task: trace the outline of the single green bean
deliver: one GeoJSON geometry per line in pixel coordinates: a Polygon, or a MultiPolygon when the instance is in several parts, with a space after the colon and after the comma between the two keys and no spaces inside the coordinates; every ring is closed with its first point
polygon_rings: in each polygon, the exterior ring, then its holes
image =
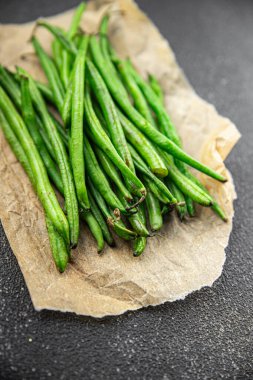
{"type": "Polygon", "coordinates": [[[54,63],[52,60],[46,53],[39,42],[36,37],[32,36],[32,42],[35,50],[39,58],[40,62],[48,80],[51,89],[54,97],[55,103],[57,107],[59,112],[61,112],[62,107],[64,98],[64,90],[61,81],[54,63]]]}
{"type": "Polygon", "coordinates": [[[71,134],[69,146],[70,158],[76,190],[78,200],[82,208],[87,211],[90,207],[88,197],[85,181],[84,147],[83,142],[84,138],[83,131],[83,109],[84,99],[85,61],[89,38],[87,34],[83,37],[86,42],[79,51],[75,62],[72,86],[73,86],[72,99],[71,128],[71,134]]]}
{"type": "Polygon", "coordinates": [[[39,154],[29,133],[22,119],[15,109],[15,108],[9,98],[0,86],[0,106],[7,120],[10,124],[28,158],[36,186],[36,191],[46,213],[50,218],[56,229],[63,237],[68,245],[69,243],[69,227],[68,222],[59,204],[49,180],[44,166],[39,154]]]}
{"type": "MultiPolygon", "coordinates": [[[[69,40],[73,40],[74,37],[78,29],[81,19],[82,16],[85,9],[86,5],[83,1],[77,8],[73,16],[71,24],[66,36],[69,40]]],[[[67,50],[63,50],[62,55],[61,77],[65,88],[67,88],[69,82],[70,76],[70,65],[71,57],[67,50]]]]}
{"type": "Polygon", "coordinates": [[[38,20],[37,23],[38,26],[46,28],[59,42],[61,44],[62,48],[67,50],[70,54],[75,55],[76,55],[77,51],[76,47],[73,42],[68,39],[62,31],[61,28],[58,27],[48,23],[48,22],[42,20],[38,20]]]}
{"type": "MultiPolygon", "coordinates": [[[[134,257],[137,257],[141,255],[144,251],[146,247],[147,242],[147,238],[145,237],[137,237],[133,242],[133,253],[134,257]]],[[[146,218],[144,204],[142,203],[139,207],[139,217],[144,226],[146,226],[146,218]]]]}
{"type": "Polygon", "coordinates": [[[196,210],[195,209],[193,200],[188,196],[190,195],[184,195],[187,211],[190,217],[194,217],[195,215],[196,210]]]}
{"type": "Polygon", "coordinates": [[[114,78],[118,83],[120,86],[121,91],[125,91],[125,95],[127,93],[121,83],[118,73],[110,59],[109,42],[108,36],[109,14],[105,14],[102,19],[100,24],[99,31],[100,35],[99,42],[100,46],[99,46],[96,38],[93,39],[96,40],[92,43],[96,45],[95,49],[96,48],[99,49],[101,62],[103,65],[103,63],[107,65],[107,70],[109,70],[114,78]]]}
{"type": "Polygon", "coordinates": [[[54,39],[51,46],[52,54],[54,61],[59,72],[60,72],[62,65],[62,46],[59,42],[58,39],[54,39]]]}
{"type": "Polygon", "coordinates": [[[147,194],[145,202],[146,203],[149,220],[150,227],[152,231],[156,231],[160,230],[163,224],[163,222],[160,205],[159,201],[155,195],[150,191],[147,191],[147,194]]]}
{"type": "Polygon", "coordinates": [[[50,244],[53,257],[56,266],[61,273],[65,271],[66,268],[69,261],[69,252],[65,242],[61,235],[55,230],[53,223],[52,223],[50,218],[46,216],[46,225],[48,233],[49,239],[50,244]]]}

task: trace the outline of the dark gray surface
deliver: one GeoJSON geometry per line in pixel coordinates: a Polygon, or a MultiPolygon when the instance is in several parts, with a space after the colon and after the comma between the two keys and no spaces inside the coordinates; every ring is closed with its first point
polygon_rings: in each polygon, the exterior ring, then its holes
{"type": "MultiPolygon", "coordinates": [[[[212,288],[207,288],[188,296],[186,300],[126,314],[117,318],[110,318],[100,321],[68,314],[45,311],[38,313],[34,311],[22,276],[4,233],[1,228],[0,279],[0,379],[7,379],[128,379],[253,379],[252,351],[253,301],[252,291],[253,287],[252,254],[253,238],[252,205],[253,186],[252,173],[253,129],[252,130],[253,77],[253,2],[249,0],[155,0],[137,0],[142,9],[146,11],[169,41],[176,53],[179,62],[199,94],[216,105],[221,113],[228,116],[238,125],[243,137],[227,161],[227,165],[233,174],[239,198],[235,203],[234,227],[227,252],[227,259],[223,273],[212,288]]],[[[20,22],[62,11],[79,2],[72,0],[21,0],[0,0],[0,22],[20,22]]]]}

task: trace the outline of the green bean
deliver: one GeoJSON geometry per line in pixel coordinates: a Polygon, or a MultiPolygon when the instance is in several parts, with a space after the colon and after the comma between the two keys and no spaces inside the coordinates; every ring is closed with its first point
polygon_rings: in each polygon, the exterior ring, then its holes
{"type": "Polygon", "coordinates": [[[100,164],[107,175],[117,187],[126,200],[131,203],[133,199],[130,193],[126,187],[125,186],[120,175],[116,169],[112,162],[105,154],[101,149],[94,145],[94,148],[95,152],[100,164]]]}
{"type": "Polygon", "coordinates": [[[185,199],[184,195],[180,190],[173,182],[169,181],[168,180],[168,185],[171,191],[182,205],[176,205],[176,209],[179,219],[180,217],[181,222],[185,217],[187,213],[187,207],[185,203],[185,199]],[[183,204],[184,202],[184,206],[183,204]]]}
{"type": "Polygon", "coordinates": [[[44,102],[42,97],[33,80],[23,69],[19,69],[20,73],[28,76],[29,80],[30,92],[32,95],[33,101],[42,120],[44,127],[47,132],[50,142],[53,148],[56,159],[60,172],[63,184],[64,192],[65,204],[70,230],[70,240],[72,248],[76,247],[78,241],[79,229],[79,222],[78,207],[73,179],[69,163],[68,158],[64,145],[60,136],[47,110],[44,102]]]}
{"type": "Polygon", "coordinates": [[[59,72],[60,72],[62,65],[62,46],[59,42],[58,39],[54,39],[51,46],[52,50],[52,53],[54,61],[59,72]]]}
{"type": "Polygon", "coordinates": [[[85,59],[89,38],[87,35],[83,37],[86,42],[79,51],[75,62],[72,86],[73,86],[72,99],[71,128],[71,136],[69,146],[70,158],[77,195],[78,200],[81,206],[84,210],[88,210],[90,206],[89,203],[85,181],[84,149],[83,144],[84,137],[83,132],[83,121],[84,87],[85,59]]]}
{"type": "Polygon", "coordinates": [[[62,108],[61,113],[62,119],[66,127],[70,124],[71,117],[71,113],[73,94],[73,89],[74,91],[73,84],[74,77],[76,70],[76,66],[81,59],[82,55],[85,60],[88,45],[89,39],[88,35],[82,35],[81,39],[78,53],[75,59],[74,67],[70,75],[68,85],[66,91],[62,108]]]}
{"type": "Polygon", "coordinates": [[[187,195],[184,195],[184,197],[186,205],[187,211],[190,217],[194,217],[195,215],[195,211],[196,213],[193,200],[187,195]]]}
{"type": "Polygon", "coordinates": [[[61,44],[62,48],[67,50],[70,54],[75,55],[76,55],[77,51],[76,47],[75,47],[74,43],[67,38],[66,37],[60,28],[48,23],[48,22],[42,20],[38,20],[37,23],[38,26],[46,28],[59,42],[61,44]]]}
{"type": "Polygon", "coordinates": [[[94,40],[93,45],[96,44],[95,49],[99,49],[101,63],[103,63],[107,65],[107,69],[111,72],[113,76],[120,86],[121,91],[125,91],[125,95],[127,93],[126,92],[120,81],[118,74],[112,62],[111,63],[109,48],[108,31],[109,15],[105,14],[102,19],[99,30],[100,34],[99,42],[100,46],[100,49],[96,38],[94,36],[94,40]]]}
{"type": "Polygon", "coordinates": [[[145,200],[147,208],[149,220],[150,227],[152,231],[156,231],[160,230],[163,224],[163,221],[159,201],[155,195],[150,191],[147,191],[147,195],[145,200]]]}
{"type": "MultiPolygon", "coordinates": [[[[73,40],[79,26],[83,12],[84,12],[86,5],[83,1],[77,8],[73,16],[71,24],[66,36],[69,40],[73,40]]],[[[64,86],[67,88],[69,82],[70,72],[70,60],[71,58],[67,50],[63,50],[62,55],[62,60],[61,75],[64,86]]]]}
{"type": "Polygon", "coordinates": [[[97,159],[87,138],[84,138],[84,154],[87,170],[88,175],[91,180],[96,188],[100,193],[103,197],[108,205],[115,209],[119,209],[123,214],[126,214],[126,210],[113,191],[112,192],[111,186],[108,181],[100,167],[98,163],[97,159]]]}
{"type": "Polygon", "coordinates": [[[149,84],[153,91],[159,99],[162,104],[164,104],[164,94],[162,89],[157,79],[154,75],[150,74],[148,76],[148,80],[149,84]]]}
{"type": "Polygon", "coordinates": [[[47,229],[52,253],[54,260],[55,263],[58,269],[61,273],[64,272],[67,266],[69,259],[69,252],[67,248],[64,240],[60,234],[55,230],[53,223],[52,223],[50,218],[46,216],[46,225],[47,229]]]}
{"type": "MultiPolygon", "coordinates": [[[[137,257],[141,255],[144,251],[146,247],[147,242],[147,238],[145,237],[137,237],[133,242],[133,253],[134,257],[137,257]]],[[[146,217],[145,212],[144,205],[142,202],[139,207],[139,217],[144,226],[146,226],[146,217]]]]}
{"type": "Polygon", "coordinates": [[[172,204],[177,202],[177,201],[170,192],[163,182],[156,177],[148,168],[145,163],[133,147],[129,144],[128,146],[134,162],[134,164],[137,170],[138,171],[143,174],[153,182],[157,189],[158,189],[159,193],[163,194],[163,200],[165,199],[168,201],[165,203],[170,203],[172,204]]]}
{"type": "Polygon", "coordinates": [[[115,62],[120,73],[123,81],[130,93],[134,101],[134,105],[135,107],[145,119],[149,121],[150,124],[155,125],[155,122],[149,108],[143,95],[140,89],[133,78],[129,69],[127,62],[119,59],[115,62]]]}
{"type": "MultiPolygon", "coordinates": [[[[36,190],[36,185],[35,183],[31,166],[23,149],[3,114],[0,109],[0,125],[4,133],[5,137],[9,144],[16,157],[19,161],[28,175],[28,176],[34,187],[36,190]]],[[[69,261],[67,257],[69,253],[64,240],[60,234],[55,230],[52,223],[50,219],[46,216],[47,227],[50,224],[50,228],[48,231],[49,239],[54,259],[56,265],[60,271],[64,271],[65,267],[64,263],[69,261]],[[61,245],[61,249],[60,252],[62,252],[60,258],[58,250],[59,245],[61,245]],[[64,258],[65,256],[65,260],[61,260],[64,258]],[[57,240],[59,242],[56,244],[57,240]]]]}
{"type": "Polygon", "coordinates": [[[32,42],[35,50],[38,56],[43,69],[45,73],[52,91],[54,97],[55,103],[59,111],[61,111],[63,103],[64,97],[64,90],[60,79],[56,68],[53,61],[50,58],[46,53],[35,36],[32,37],[32,42]]]}
{"type": "Polygon", "coordinates": [[[90,129],[86,131],[95,144],[99,146],[102,151],[110,158],[115,165],[120,170],[123,177],[132,183],[132,189],[133,193],[141,193],[145,197],[146,192],[144,187],[141,182],[129,168],[122,159],[117,152],[114,147],[100,123],[93,109],[90,96],[89,86],[86,84],[85,93],[85,100],[84,105],[85,115],[90,129]]]}
{"type": "Polygon", "coordinates": [[[108,128],[111,139],[117,151],[128,167],[134,172],[134,167],[131,156],[128,149],[125,137],[118,114],[115,106],[104,82],[102,78],[94,65],[91,61],[87,61],[88,77],[90,83],[94,93],[99,103],[108,128]]]}
{"type": "Polygon", "coordinates": [[[102,231],[99,224],[96,219],[92,212],[87,212],[81,211],[80,215],[87,224],[93,236],[97,242],[97,249],[99,254],[103,249],[104,247],[104,240],[102,231]]]}
{"type": "MultiPolygon", "coordinates": [[[[149,236],[149,233],[147,229],[144,224],[143,224],[139,214],[139,212],[133,214],[128,216],[128,218],[127,218],[131,225],[133,229],[139,236],[143,236],[145,237],[149,236]]],[[[119,191],[116,193],[118,196],[118,197],[124,206],[126,209],[128,205],[127,202],[119,191]]]]}
{"type": "Polygon", "coordinates": [[[59,204],[48,178],[46,171],[39,154],[27,129],[22,119],[15,109],[12,103],[2,88],[0,86],[0,107],[7,120],[10,124],[28,158],[36,186],[36,191],[46,213],[50,218],[56,229],[63,237],[68,245],[69,243],[69,227],[68,222],[59,204]]]}
{"type": "Polygon", "coordinates": [[[123,221],[118,221],[115,219],[115,215],[109,210],[103,198],[99,192],[96,189],[89,178],[88,176],[88,180],[89,188],[91,193],[94,197],[98,205],[98,206],[106,219],[108,224],[114,231],[117,235],[125,240],[132,240],[136,238],[136,233],[126,228],[122,222],[123,221]]]}
{"type": "Polygon", "coordinates": [[[21,96],[19,88],[13,77],[7,69],[5,69],[1,64],[0,67],[0,83],[11,98],[13,102],[19,111],[21,108],[21,96]]]}
{"type": "Polygon", "coordinates": [[[45,145],[38,129],[32,104],[32,101],[29,88],[29,81],[27,77],[21,76],[21,92],[22,112],[23,118],[30,134],[36,146],[44,164],[47,170],[49,177],[54,183],[61,193],[63,193],[63,186],[61,178],[57,168],[48,151],[45,145]]]}
{"type": "Polygon", "coordinates": [[[93,197],[89,190],[88,193],[90,203],[91,209],[91,210],[96,219],[99,224],[103,234],[104,238],[108,244],[110,246],[114,246],[115,244],[114,240],[110,232],[102,214],[93,197]]]}
{"type": "MultiPolygon", "coordinates": [[[[72,76],[71,74],[70,79],[68,85],[66,89],[66,93],[65,94],[61,112],[61,116],[65,127],[67,127],[69,124],[70,126],[71,114],[72,99],[73,87],[72,80],[72,76]]],[[[73,71],[72,72],[73,74],[73,71]]]]}
{"type": "Polygon", "coordinates": [[[147,243],[147,238],[145,237],[138,237],[134,240],[133,245],[133,251],[134,249],[133,256],[135,257],[139,257],[144,251],[146,247],[147,243]]]}
{"type": "Polygon", "coordinates": [[[120,121],[124,130],[125,135],[129,143],[131,143],[148,165],[151,171],[161,177],[164,177],[168,175],[168,171],[162,159],[157,151],[153,145],[134,125],[119,111],[120,121]]]}

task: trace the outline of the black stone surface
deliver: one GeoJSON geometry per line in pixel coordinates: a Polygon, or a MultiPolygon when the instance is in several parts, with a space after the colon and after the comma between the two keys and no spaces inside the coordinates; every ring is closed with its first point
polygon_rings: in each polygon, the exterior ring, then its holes
{"type": "MultiPolygon", "coordinates": [[[[252,112],[253,98],[253,2],[249,0],[155,0],[138,0],[139,5],[151,17],[162,33],[170,41],[179,61],[190,81],[200,95],[214,104],[222,114],[229,116],[237,125],[243,137],[227,160],[227,165],[233,174],[238,195],[235,207],[234,227],[226,253],[227,258],[223,273],[212,288],[206,288],[189,296],[183,301],[128,313],[123,316],[99,320],[54,312],[45,311],[38,313],[34,311],[22,275],[2,229],[0,236],[1,247],[0,258],[0,378],[12,380],[28,379],[186,379],[253,379],[253,331],[253,284],[252,258],[253,236],[252,200],[253,192],[252,160],[253,142],[252,112]]],[[[0,22],[22,22],[57,13],[76,5],[78,0],[0,0],[0,22]]]]}

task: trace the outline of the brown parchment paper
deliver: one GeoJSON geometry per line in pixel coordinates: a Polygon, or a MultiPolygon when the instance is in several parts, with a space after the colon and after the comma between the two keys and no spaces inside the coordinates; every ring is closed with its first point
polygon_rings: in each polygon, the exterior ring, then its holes
{"type": "MultiPolygon", "coordinates": [[[[236,143],[240,136],[235,126],[227,119],[218,115],[214,107],[203,100],[194,92],[178,65],[170,47],[147,17],[143,14],[131,0],[101,1],[90,2],[84,17],[82,26],[87,31],[94,32],[103,12],[109,7],[111,15],[110,37],[117,51],[123,56],[130,56],[143,75],[149,71],[157,76],[166,94],[166,104],[169,112],[180,133],[185,147],[188,152],[228,177],[229,181],[224,186],[202,175],[201,179],[218,199],[225,209],[229,217],[229,223],[223,223],[208,209],[198,209],[198,216],[181,224],[174,216],[169,218],[159,235],[149,239],[146,251],[141,258],[133,258],[130,246],[119,240],[116,249],[105,248],[104,254],[97,256],[96,246],[85,226],[81,227],[82,231],[78,248],[73,254],[73,260],[64,274],[58,274],[51,257],[42,209],[28,179],[0,132],[0,216],[8,239],[22,271],[36,310],[53,309],[98,317],[121,314],[126,311],[184,298],[188,294],[205,286],[210,286],[220,276],[225,259],[225,250],[232,226],[233,202],[236,196],[232,179],[225,167],[223,161],[236,143]]],[[[30,23],[23,25],[0,25],[0,62],[12,68],[18,63],[39,79],[44,78],[29,41],[34,24],[30,23]]],[[[50,18],[57,25],[68,27],[72,15],[72,11],[50,18]]],[[[51,41],[50,34],[46,31],[41,29],[36,32],[45,47],[49,49],[51,41]]]]}

